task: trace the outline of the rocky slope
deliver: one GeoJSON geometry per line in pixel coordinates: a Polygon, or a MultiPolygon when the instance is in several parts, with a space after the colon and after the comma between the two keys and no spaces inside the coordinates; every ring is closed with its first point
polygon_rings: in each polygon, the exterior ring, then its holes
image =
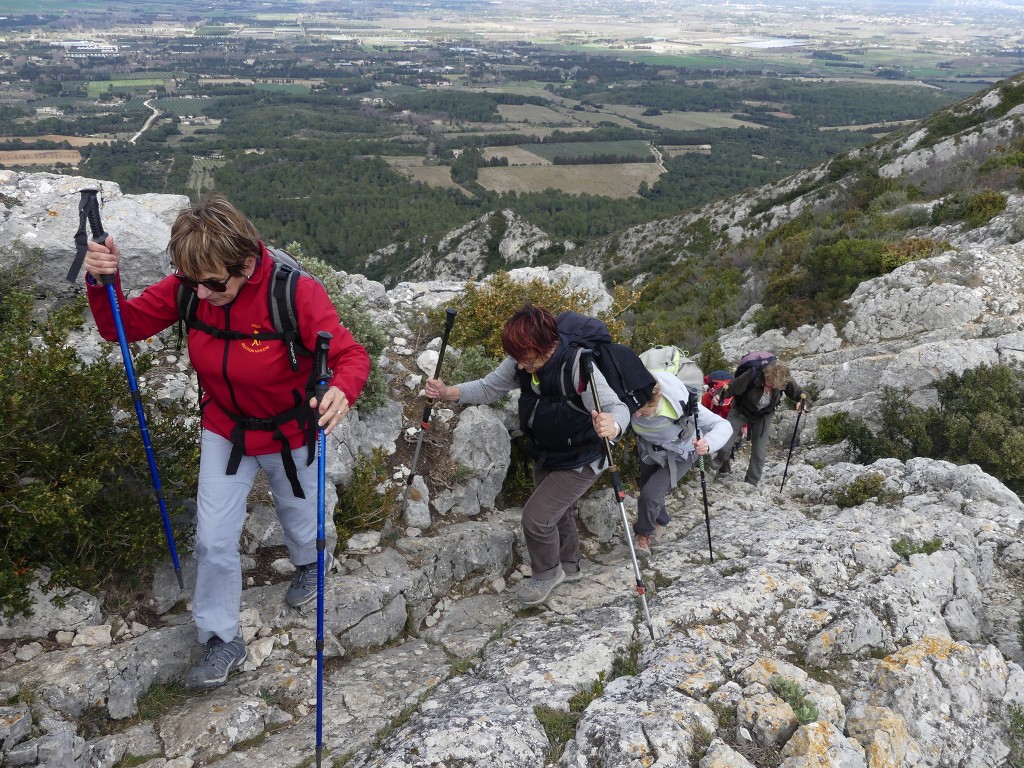
{"type": "MultiPolygon", "coordinates": [[[[714,563],[709,558],[700,485],[691,476],[669,501],[673,519],[644,568],[655,639],[642,620],[618,507],[607,488],[594,490],[578,507],[586,551],[584,581],[557,589],[546,610],[519,610],[514,587],[527,572],[516,510],[492,508],[508,462],[509,406],[438,412],[437,439],[463,469],[456,484],[412,505],[396,540],[366,533],[343,543],[327,589],[324,745],[329,762],[351,766],[789,766],[971,766],[1019,764],[1024,753],[1024,675],[1020,625],[1024,592],[1024,507],[1015,495],[978,469],[922,459],[855,466],[833,448],[797,449],[784,492],[778,491],[785,455],[774,453],[761,488],[725,482],[709,488],[714,563]],[[557,724],[570,723],[567,744],[554,735],[557,724]]],[[[249,563],[243,622],[250,660],[226,687],[205,695],[183,697],[176,684],[196,651],[186,592],[180,595],[169,568],[161,569],[148,604],[116,616],[94,595],[67,593],[56,605],[41,595],[34,618],[0,621],[0,754],[5,765],[87,766],[302,765],[312,761],[315,699],[315,614],[285,608],[286,562],[266,572],[256,562],[280,537],[271,511],[257,505],[248,519],[243,544],[249,563]]],[[[769,345],[791,359],[798,378],[821,389],[819,413],[842,407],[868,414],[882,384],[907,385],[926,401],[941,374],[1009,356],[1024,328],[1020,299],[1022,247],[992,238],[988,243],[958,242],[951,251],[864,284],[851,301],[852,319],[845,325],[756,338],[744,323],[722,334],[726,352],[769,345]]],[[[77,217],[75,191],[85,179],[0,171],[0,192],[9,203],[0,226],[3,257],[31,263],[42,291],[61,294],[77,217]]],[[[414,392],[425,370],[409,327],[426,306],[443,304],[462,288],[457,281],[401,284],[392,289],[350,275],[352,290],[365,297],[392,341],[382,360],[397,393],[414,392]]],[[[163,249],[179,197],[123,194],[106,184],[106,227],[120,236],[128,286],[142,286],[167,269],[163,249]]],[[[355,414],[329,446],[329,480],[348,478],[354,457],[379,445],[394,451],[419,414],[396,401],[375,414],[355,414]]],[[[188,391],[185,365],[158,386],[170,394],[188,391]]],[[[599,291],[594,274],[563,268],[561,275],[599,291]]],[[[793,414],[780,411],[774,428],[788,439],[793,414]]],[[[105,353],[86,337],[78,346],[87,354],[105,353]]]]}

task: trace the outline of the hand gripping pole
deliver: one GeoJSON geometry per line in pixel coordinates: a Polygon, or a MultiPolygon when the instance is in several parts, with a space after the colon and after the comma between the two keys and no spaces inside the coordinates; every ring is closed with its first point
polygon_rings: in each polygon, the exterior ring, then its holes
{"type": "MultiPolygon", "coordinates": [[[[430,427],[430,421],[435,400],[430,397],[424,407],[410,473],[406,481],[406,487],[403,493],[402,503],[400,508],[404,512],[408,498],[409,490],[415,478],[417,466],[425,433],[430,427]]],[[[449,307],[446,311],[445,325],[438,357],[433,378],[439,379],[450,333],[454,323],[457,313],[455,309],[449,307]]]]}
{"type": "MultiPolygon", "coordinates": [[[[165,534],[179,588],[184,589],[182,574],[164,494],[151,442],[132,359],[119,307],[114,275],[103,275],[100,282],[105,286],[117,334],[123,361],[143,444],[146,452],[155,495],[160,509],[165,534]]],[[[108,236],[101,223],[98,192],[95,188],[80,189],[81,197],[79,208],[80,218],[79,229],[75,236],[76,256],[68,275],[68,280],[76,283],[87,249],[86,220],[91,230],[93,241],[104,244],[108,236]]]]}
{"type": "MultiPolygon", "coordinates": [[[[603,442],[615,499],[619,507],[630,554],[636,583],[636,593],[640,598],[645,622],[652,640],[656,638],[646,598],[646,588],[644,584],[634,546],[630,524],[624,503],[625,496],[617,466],[614,461],[609,439],[604,438],[603,442]]],[[[599,394],[593,382],[593,370],[592,351],[583,348],[581,356],[581,362],[586,384],[590,387],[594,399],[596,410],[602,413],[602,408],[599,394]]]]}

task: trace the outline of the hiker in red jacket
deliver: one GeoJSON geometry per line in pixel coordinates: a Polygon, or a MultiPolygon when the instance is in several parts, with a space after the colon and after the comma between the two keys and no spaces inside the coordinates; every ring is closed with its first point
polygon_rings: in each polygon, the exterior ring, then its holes
{"type": "Polygon", "coordinates": [[[199,299],[196,327],[189,326],[188,354],[202,388],[202,441],[198,483],[196,548],[197,576],[192,608],[200,642],[206,645],[204,656],[187,674],[186,686],[191,689],[217,688],[244,660],[247,652],[238,627],[242,584],[239,542],[250,490],[260,467],[267,475],[295,573],[285,598],[295,608],[316,597],[317,464],[313,460],[317,427],[329,433],[345,417],[365,385],[371,368],[368,353],[343,326],[323,285],[305,275],[297,283],[295,310],[301,343],[309,350],[314,349],[319,330],[333,334],[328,359],[334,374],[327,392],[318,403],[307,389],[313,366],[312,356],[298,357],[298,370],[294,370],[284,341],[260,337],[274,334],[267,289],[274,264],[252,223],[221,196],[212,196],[181,211],[173,224],[168,248],[174,272],[129,300],[122,294],[119,273],[120,251],[111,236],[102,244],[90,241],[84,262],[90,307],[102,337],[116,341],[117,332],[101,276],[113,274],[127,341],[141,340],[164,330],[179,320],[178,294],[181,289],[194,291],[199,299]]]}

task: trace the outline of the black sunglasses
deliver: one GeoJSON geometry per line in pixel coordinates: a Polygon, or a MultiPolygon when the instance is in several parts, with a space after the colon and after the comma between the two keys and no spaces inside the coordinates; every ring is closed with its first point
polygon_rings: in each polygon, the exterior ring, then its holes
{"type": "Polygon", "coordinates": [[[229,274],[229,277],[222,281],[210,279],[201,280],[197,281],[175,270],[174,276],[192,291],[196,291],[200,285],[215,293],[221,293],[227,291],[227,284],[233,276],[229,274]]]}

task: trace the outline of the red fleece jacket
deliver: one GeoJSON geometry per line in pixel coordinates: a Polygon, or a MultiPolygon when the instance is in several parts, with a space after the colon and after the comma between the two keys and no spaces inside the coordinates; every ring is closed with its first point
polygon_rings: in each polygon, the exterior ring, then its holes
{"type": "MultiPolygon", "coordinates": [[[[292,371],[283,341],[225,340],[191,328],[188,338],[188,353],[203,388],[202,427],[228,439],[235,424],[224,410],[254,418],[269,418],[295,407],[294,391],[303,395],[313,367],[313,357],[299,356],[299,371],[292,371]]],[[[306,349],[314,350],[319,330],[333,334],[328,360],[334,375],[330,383],[343,391],[351,405],[355,403],[369,376],[370,360],[367,352],[339,322],[338,315],[323,286],[311,278],[301,277],[297,285],[296,308],[299,332],[306,349]]],[[[225,307],[215,307],[202,300],[198,304],[197,319],[217,328],[248,333],[274,333],[266,287],[274,264],[265,249],[258,265],[233,302],[225,307]]],[[[172,274],[144,290],[139,296],[128,301],[122,292],[119,275],[114,282],[127,341],[141,340],[161,332],[178,321],[177,294],[180,283],[172,274]]],[[[117,334],[105,287],[87,280],[89,304],[102,337],[116,342],[117,334]]],[[[281,444],[273,439],[273,432],[247,431],[245,447],[247,456],[281,452],[281,444]]],[[[281,426],[292,449],[305,445],[306,437],[295,420],[281,426]]]]}

